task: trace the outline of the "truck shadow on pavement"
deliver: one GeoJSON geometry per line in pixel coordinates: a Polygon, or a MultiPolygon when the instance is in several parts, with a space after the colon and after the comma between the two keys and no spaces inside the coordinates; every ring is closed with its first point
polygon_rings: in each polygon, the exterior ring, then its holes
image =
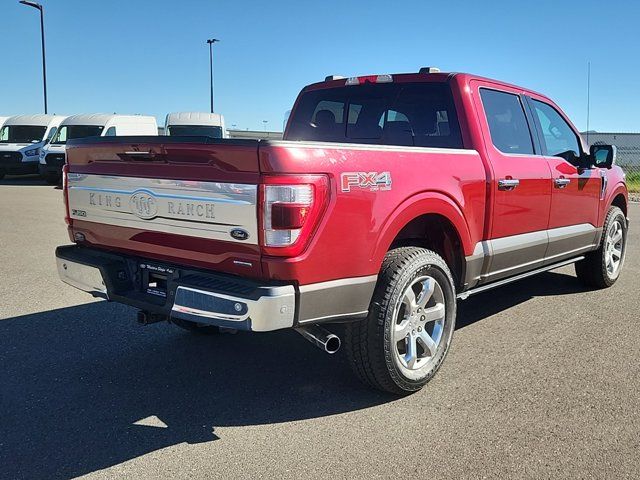
{"type": "MultiPolygon", "coordinates": [[[[0,478],[69,478],[106,468],[171,445],[218,440],[216,428],[268,424],[321,417],[370,407],[398,399],[361,386],[351,374],[344,355],[328,356],[291,331],[257,334],[196,336],[165,323],[142,327],[136,325],[134,309],[104,301],[0,320],[0,478]]],[[[490,294],[476,296],[460,304],[459,329],[535,296],[554,295],[583,291],[574,276],[548,273],[490,294]]]]}
{"type": "Polygon", "coordinates": [[[553,271],[541,274],[472,296],[466,300],[458,302],[458,317],[456,323],[456,331],[497,313],[501,312],[535,297],[566,295],[588,291],[588,287],[583,285],[574,274],[561,273],[553,271]]]}

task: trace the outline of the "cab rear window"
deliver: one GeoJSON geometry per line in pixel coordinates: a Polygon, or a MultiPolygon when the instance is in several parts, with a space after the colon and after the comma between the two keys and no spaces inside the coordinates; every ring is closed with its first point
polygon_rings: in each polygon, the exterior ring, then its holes
{"type": "Polygon", "coordinates": [[[358,143],[425,147],[464,148],[457,117],[449,86],[443,83],[391,83],[387,84],[366,84],[327,89],[314,90],[303,93],[291,117],[286,140],[358,143]]]}

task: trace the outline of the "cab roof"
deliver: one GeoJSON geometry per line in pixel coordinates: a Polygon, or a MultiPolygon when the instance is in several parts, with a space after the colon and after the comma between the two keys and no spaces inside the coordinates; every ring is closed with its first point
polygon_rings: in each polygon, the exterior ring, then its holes
{"type": "Polygon", "coordinates": [[[67,117],[62,123],[62,125],[88,125],[103,126],[114,120],[129,121],[138,122],[142,119],[149,121],[153,120],[155,123],[155,118],[150,116],[138,115],[107,114],[101,113],[95,113],[93,114],[78,114],[67,117]]]}
{"type": "Polygon", "coordinates": [[[335,88],[350,85],[358,86],[353,79],[363,79],[359,84],[369,83],[392,83],[427,82],[447,82],[454,78],[463,84],[467,84],[472,80],[477,80],[520,90],[525,93],[528,93],[542,97],[547,98],[546,96],[536,91],[502,81],[468,73],[450,72],[438,72],[422,73],[414,72],[410,73],[380,74],[366,75],[348,78],[344,77],[329,76],[324,81],[311,84],[306,87],[302,91],[329,88],[335,88]],[[376,79],[384,80],[377,82],[376,79]]]}
{"type": "Polygon", "coordinates": [[[185,125],[201,125],[222,126],[223,116],[217,113],[199,112],[175,112],[167,114],[166,118],[166,126],[185,125]]]}
{"type": "Polygon", "coordinates": [[[64,116],[48,114],[35,114],[33,115],[18,115],[10,117],[5,121],[4,125],[17,125],[40,126],[48,126],[52,123],[59,123],[67,117],[64,116]]]}

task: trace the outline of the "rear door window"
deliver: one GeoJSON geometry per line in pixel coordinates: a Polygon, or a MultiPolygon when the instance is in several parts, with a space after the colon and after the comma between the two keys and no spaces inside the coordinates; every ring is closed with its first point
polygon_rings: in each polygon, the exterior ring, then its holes
{"type": "Polygon", "coordinates": [[[493,145],[500,151],[507,154],[534,154],[533,143],[530,130],[521,100],[518,95],[496,90],[481,88],[480,93],[493,145]]]}
{"type": "Polygon", "coordinates": [[[302,94],[292,115],[286,140],[295,140],[379,144],[406,146],[463,148],[462,138],[449,86],[444,83],[426,83],[415,83],[367,84],[309,91],[302,94]]]}

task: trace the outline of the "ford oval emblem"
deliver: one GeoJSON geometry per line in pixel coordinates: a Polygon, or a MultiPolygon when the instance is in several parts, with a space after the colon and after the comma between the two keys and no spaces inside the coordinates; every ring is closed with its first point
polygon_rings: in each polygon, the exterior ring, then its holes
{"type": "Polygon", "coordinates": [[[157,201],[155,197],[149,193],[144,191],[137,191],[132,194],[130,198],[130,209],[134,214],[143,219],[151,219],[157,216],[157,201]]]}
{"type": "Polygon", "coordinates": [[[230,233],[231,237],[237,240],[246,240],[249,238],[249,234],[246,230],[239,228],[235,228],[230,231],[230,233]]]}

